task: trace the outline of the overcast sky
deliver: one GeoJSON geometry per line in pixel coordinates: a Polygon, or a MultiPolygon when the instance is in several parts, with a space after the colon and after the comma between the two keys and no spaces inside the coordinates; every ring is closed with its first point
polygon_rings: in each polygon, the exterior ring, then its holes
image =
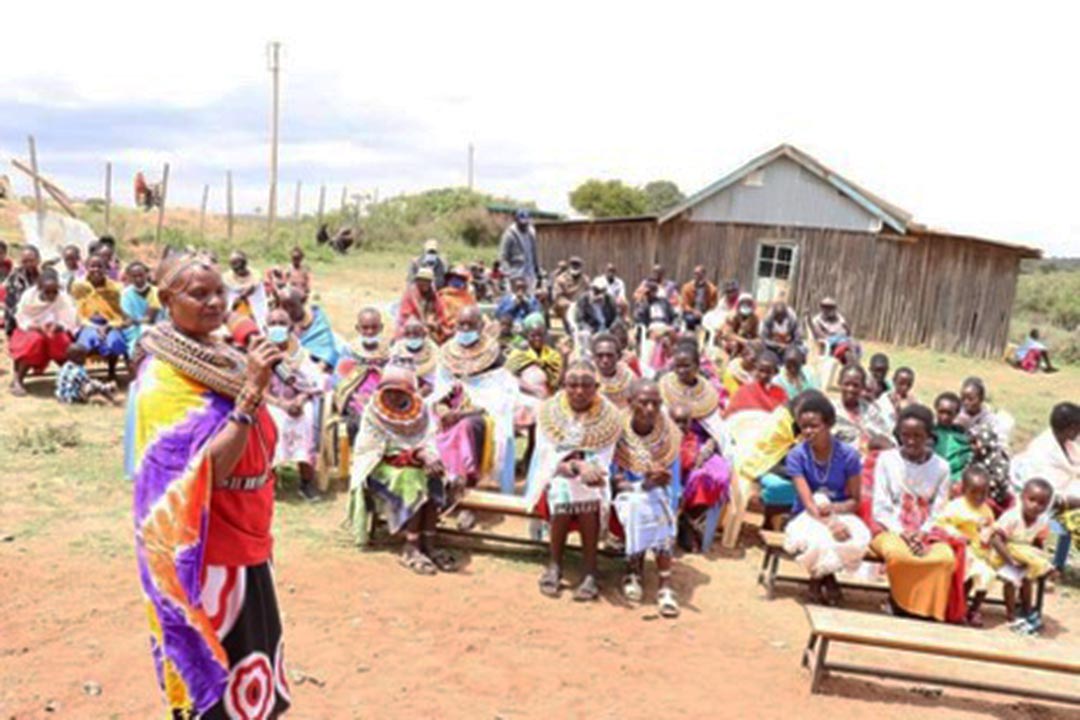
{"type": "MultiPolygon", "coordinates": [[[[270,38],[283,41],[280,213],[291,213],[295,181],[304,181],[306,208],[315,207],[318,183],[327,183],[332,204],[342,189],[387,194],[466,183],[466,145],[476,144],[476,184],[480,190],[534,200],[545,209],[567,211],[567,191],[588,177],[617,178],[636,184],[669,177],[689,194],[779,142],[791,142],[933,227],[1044,247],[1050,254],[1080,256],[1080,162],[1078,82],[1080,10],[1020,3],[864,2],[647,3],[605,2],[482,3],[440,2],[331,3],[314,0],[252,4],[190,0],[174,3],[123,2],[19,4],[5,9],[0,79],[0,157],[26,156],[26,134],[36,135],[41,168],[74,195],[101,195],[105,160],[115,162],[116,194],[128,204],[133,171],[142,168],[157,177],[162,161],[171,162],[170,199],[197,206],[204,182],[212,184],[211,207],[224,208],[224,171],[234,170],[240,208],[266,207],[269,88],[265,46],[270,38]]],[[[31,188],[18,176],[20,193],[31,188]]]]}

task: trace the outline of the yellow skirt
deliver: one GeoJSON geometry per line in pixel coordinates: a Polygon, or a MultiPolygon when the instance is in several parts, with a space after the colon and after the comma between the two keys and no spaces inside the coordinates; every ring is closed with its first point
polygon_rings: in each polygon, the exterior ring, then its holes
{"type": "MultiPolygon", "coordinates": [[[[1037,580],[1050,572],[1053,568],[1051,562],[1039,549],[1032,545],[1024,543],[1008,542],[1007,547],[1010,554],[1014,557],[1026,563],[1027,567],[1025,578],[1029,580],[1037,580]]],[[[999,553],[994,552],[990,561],[995,568],[1000,568],[1006,563],[999,553]]]]}
{"type": "Polygon", "coordinates": [[[947,543],[936,543],[931,545],[927,553],[917,557],[900,535],[886,532],[880,534],[873,539],[870,547],[885,560],[891,595],[895,604],[909,614],[944,621],[956,557],[947,543]]]}

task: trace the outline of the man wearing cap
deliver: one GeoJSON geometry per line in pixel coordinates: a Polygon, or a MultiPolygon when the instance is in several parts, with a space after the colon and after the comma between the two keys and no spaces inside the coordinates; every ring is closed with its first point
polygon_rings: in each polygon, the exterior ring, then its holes
{"type": "Polygon", "coordinates": [[[530,291],[535,289],[540,273],[535,229],[530,222],[530,216],[528,210],[520,209],[515,213],[515,222],[505,229],[500,242],[499,257],[504,271],[510,278],[523,277],[527,279],[530,291]]]}
{"type": "Polygon", "coordinates": [[[576,327],[580,330],[586,328],[593,334],[608,330],[618,317],[618,312],[614,301],[608,293],[608,286],[603,276],[597,276],[590,284],[590,289],[588,293],[583,293],[576,302],[574,319],[576,327]]]}
{"type": "Polygon", "coordinates": [[[578,300],[582,295],[586,294],[590,282],[589,277],[583,273],[583,260],[579,257],[575,256],[569,259],[567,271],[559,275],[554,279],[552,300],[555,313],[557,317],[563,320],[565,325],[568,311],[578,300]]]}
{"type": "Polygon", "coordinates": [[[811,330],[816,341],[822,344],[826,353],[831,354],[834,347],[845,341],[850,339],[851,331],[850,326],[846,319],[838,312],[836,300],[831,297],[825,297],[819,302],[820,312],[813,317],[811,323],[811,330]]]}
{"type": "Polygon", "coordinates": [[[431,269],[435,289],[440,290],[445,286],[447,265],[438,252],[439,248],[438,239],[428,239],[424,245],[424,252],[418,257],[411,260],[408,277],[408,281],[411,282],[416,278],[418,269],[426,267],[431,269]]]}
{"type": "Polygon", "coordinates": [[[703,316],[714,308],[718,302],[718,295],[716,286],[707,280],[704,266],[698,264],[693,271],[693,279],[684,284],[680,293],[681,304],[684,322],[687,330],[695,330],[701,323],[703,316]]]}

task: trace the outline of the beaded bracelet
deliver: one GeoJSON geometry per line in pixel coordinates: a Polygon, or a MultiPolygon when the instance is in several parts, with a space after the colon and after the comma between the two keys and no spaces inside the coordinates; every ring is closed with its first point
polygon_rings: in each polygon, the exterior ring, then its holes
{"type": "Polygon", "coordinates": [[[249,426],[254,425],[255,421],[254,416],[248,413],[237,410],[233,410],[228,416],[229,421],[234,422],[240,425],[249,426]]]}
{"type": "Polygon", "coordinates": [[[235,407],[249,414],[255,413],[263,400],[263,393],[252,389],[245,385],[236,397],[235,407]]]}

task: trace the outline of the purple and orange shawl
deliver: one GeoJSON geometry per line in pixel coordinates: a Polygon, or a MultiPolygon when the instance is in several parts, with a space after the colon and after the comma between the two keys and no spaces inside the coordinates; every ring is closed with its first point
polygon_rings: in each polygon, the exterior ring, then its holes
{"type": "Polygon", "coordinates": [[[233,403],[155,357],[146,360],[132,389],[132,416],[127,439],[134,457],[134,515],[136,555],[152,633],[151,647],[158,679],[170,708],[204,712],[221,699],[229,675],[228,657],[200,600],[212,484],[209,441],[226,422],[233,403]]]}

